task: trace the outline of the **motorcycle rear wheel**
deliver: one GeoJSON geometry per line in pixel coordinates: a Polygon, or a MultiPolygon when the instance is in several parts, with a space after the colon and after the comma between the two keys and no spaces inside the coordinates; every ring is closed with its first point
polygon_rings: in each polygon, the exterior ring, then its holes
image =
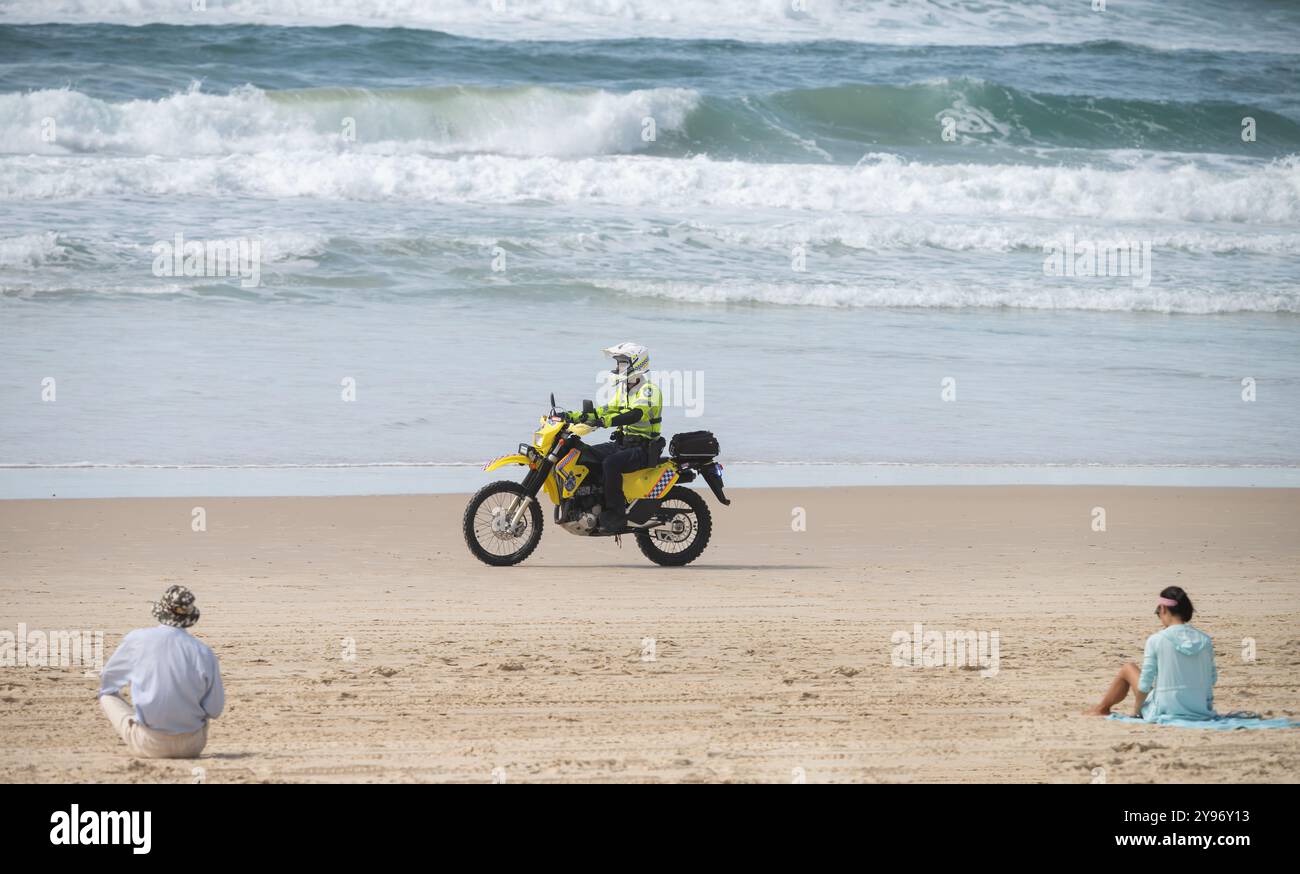
{"type": "Polygon", "coordinates": [[[527,493],[520,484],[509,481],[498,481],[484,486],[471,499],[464,512],[463,529],[465,540],[472,554],[486,564],[494,566],[510,566],[524,561],[536,548],[542,535],[543,515],[539,502],[527,493]],[[508,527],[508,521],[502,518],[517,497],[529,501],[518,527],[512,529],[508,527]]]}
{"type": "Polygon", "coordinates": [[[638,530],[635,535],[638,547],[647,558],[661,566],[684,566],[699,557],[707,546],[711,533],[711,515],[707,503],[699,493],[683,486],[674,486],[661,501],[661,508],[676,512],[672,519],[681,519],[688,529],[685,533],[688,539],[677,541],[667,539],[668,531],[662,531],[656,536],[656,529],[638,530]]]}

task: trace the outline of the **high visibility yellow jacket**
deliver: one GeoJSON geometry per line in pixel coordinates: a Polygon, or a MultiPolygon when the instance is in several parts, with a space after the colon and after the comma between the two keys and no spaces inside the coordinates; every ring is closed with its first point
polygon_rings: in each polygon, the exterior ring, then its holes
{"type": "Polygon", "coordinates": [[[603,427],[620,426],[626,435],[653,440],[660,435],[662,416],[662,395],[659,388],[648,380],[644,380],[629,399],[624,385],[618,387],[611,403],[596,409],[596,415],[603,427]],[[640,416],[629,421],[629,414],[639,412],[640,416]]]}

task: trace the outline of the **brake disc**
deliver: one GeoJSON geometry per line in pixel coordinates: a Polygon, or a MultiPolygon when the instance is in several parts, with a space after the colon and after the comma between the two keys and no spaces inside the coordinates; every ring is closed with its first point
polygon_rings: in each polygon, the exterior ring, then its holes
{"type": "Polygon", "coordinates": [[[512,527],[506,507],[497,507],[492,510],[492,531],[495,536],[504,539],[516,538],[522,535],[527,526],[526,518],[522,516],[512,527]]]}

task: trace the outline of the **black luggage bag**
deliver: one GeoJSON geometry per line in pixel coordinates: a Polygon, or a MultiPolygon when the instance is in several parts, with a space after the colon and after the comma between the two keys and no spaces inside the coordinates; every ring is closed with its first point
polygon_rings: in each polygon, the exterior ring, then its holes
{"type": "Polygon", "coordinates": [[[669,445],[669,456],[674,459],[681,459],[687,461],[699,461],[715,458],[719,453],[719,444],[717,439],[711,431],[694,431],[675,434],[669,445]]]}

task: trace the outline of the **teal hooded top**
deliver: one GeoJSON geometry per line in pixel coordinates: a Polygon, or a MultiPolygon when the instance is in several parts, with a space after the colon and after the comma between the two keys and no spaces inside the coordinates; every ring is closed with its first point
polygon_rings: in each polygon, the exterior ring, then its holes
{"type": "Polygon", "coordinates": [[[1177,719],[1207,720],[1216,718],[1213,706],[1213,688],[1218,678],[1211,636],[1188,624],[1173,624],[1151,635],[1146,641],[1138,689],[1148,695],[1140,713],[1146,722],[1165,722],[1177,719]]]}

